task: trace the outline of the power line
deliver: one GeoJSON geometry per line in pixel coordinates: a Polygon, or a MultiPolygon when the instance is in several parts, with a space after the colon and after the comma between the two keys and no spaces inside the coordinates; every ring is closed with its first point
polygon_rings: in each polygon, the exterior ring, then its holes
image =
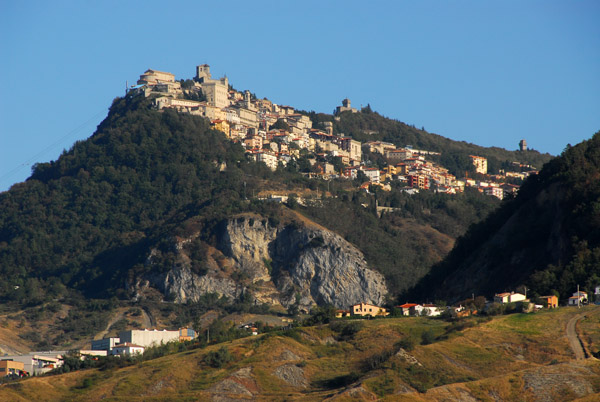
{"type": "Polygon", "coordinates": [[[95,120],[106,112],[105,107],[103,109],[81,124],[53,143],[49,145],[45,148],[19,165],[10,170],[4,174],[0,176],[0,182],[3,182],[7,179],[13,176],[20,171],[25,168],[31,165],[32,162],[39,160],[42,156],[46,154],[51,150],[62,144],[65,140],[74,135],[80,131],[84,128],[91,122],[95,120]]]}

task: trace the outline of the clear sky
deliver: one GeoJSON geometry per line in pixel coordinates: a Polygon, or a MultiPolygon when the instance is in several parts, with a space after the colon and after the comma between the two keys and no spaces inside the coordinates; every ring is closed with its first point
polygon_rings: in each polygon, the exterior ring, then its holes
{"type": "Polygon", "coordinates": [[[55,1],[0,1],[0,153],[0,192],[29,176],[33,163],[54,160],[76,141],[89,137],[104,117],[113,98],[124,95],[126,80],[132,85],[147,68],[175,73],[177,79],[194,77],[196,64],[209,64],[214,78],[226,74],[233,86],[299,109],[330,113],[348,96],[356,108],[368,104],[379,113],[444,136],[481,145],[516,149],[520,139],[525,138],[531,148],[558,155],[569,142],[573,145],[600,131],[600,1],[507,1],[321,1],[109,1],[55,1]]]}

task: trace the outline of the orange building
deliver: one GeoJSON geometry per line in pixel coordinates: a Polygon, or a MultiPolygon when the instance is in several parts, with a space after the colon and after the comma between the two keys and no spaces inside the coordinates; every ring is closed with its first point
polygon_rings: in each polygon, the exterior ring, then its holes
{"type": "Polygon", "coordinates": [[[11,375],[24,376],[25,374],[24,368],[24,364],[25,363],[11,360],[0,360],[0,377],[10,376],[11,375]]]}
{"type": "Polygon", "coordinates": [[[550,295],[552,296],[541,296],[540,299],[543,300],[545,309],[546,308],[558,308],[558,297],[554,295],[550,295]]]}

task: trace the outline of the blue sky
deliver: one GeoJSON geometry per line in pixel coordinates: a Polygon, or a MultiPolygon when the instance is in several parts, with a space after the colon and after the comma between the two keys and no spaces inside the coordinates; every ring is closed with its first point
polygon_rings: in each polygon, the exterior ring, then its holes
{"type": "Polygon", "coordinates": [[[77,140],[88,138],[105,116],[112,99],[123,95],[126,81],[133,84],[148,67],[174,73],[177,79],[194,77],[196,65],[208,63],[215,78],[227,74],[233,86],[296,108],[329,113],[347,96],[355,107],[368,104],[379,113],[444,136],[481,145],[515,149],[522,137],[536,150],[558,155],[568,143],[575,144],[592,136],[600,127],[600,1],[291,1],[168,2],[147,0],[143,2],[123,1],[82,2],[78,1],[0,1],[0,73],[3,78],[0,100],[0,192],[29,176],[32,163],[54,160],[77,140]]]}

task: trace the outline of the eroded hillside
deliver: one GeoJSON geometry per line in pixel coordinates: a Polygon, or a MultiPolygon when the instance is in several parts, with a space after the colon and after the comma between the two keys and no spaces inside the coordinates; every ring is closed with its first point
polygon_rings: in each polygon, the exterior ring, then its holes
{"type": "Polygon", "coordinates": [[[598,327],[599,307],[580,309],[566,308],[532,314],[519,314],[482,319],[474,318],[453,323],[427,318],[409,318],[339,321],[313,327],[302,327],[284,332],[270,333],[175,354],[117,369],[103,370],[93,369],[50,377],[33,378],[0,387],[0,398],[7,400],[130,400],[254,400],[373,400],[377,399],[419,401],[466,400],[515,401],[594,400],[600,390],[600,366],[595,358],[577,360],[565,337],[567,322],[580,314],[584,316],[577,329],[589,354],[600,350],[598,327]],[[205,356],[224,349],[230,357],[217,365],[205,356]]]}

